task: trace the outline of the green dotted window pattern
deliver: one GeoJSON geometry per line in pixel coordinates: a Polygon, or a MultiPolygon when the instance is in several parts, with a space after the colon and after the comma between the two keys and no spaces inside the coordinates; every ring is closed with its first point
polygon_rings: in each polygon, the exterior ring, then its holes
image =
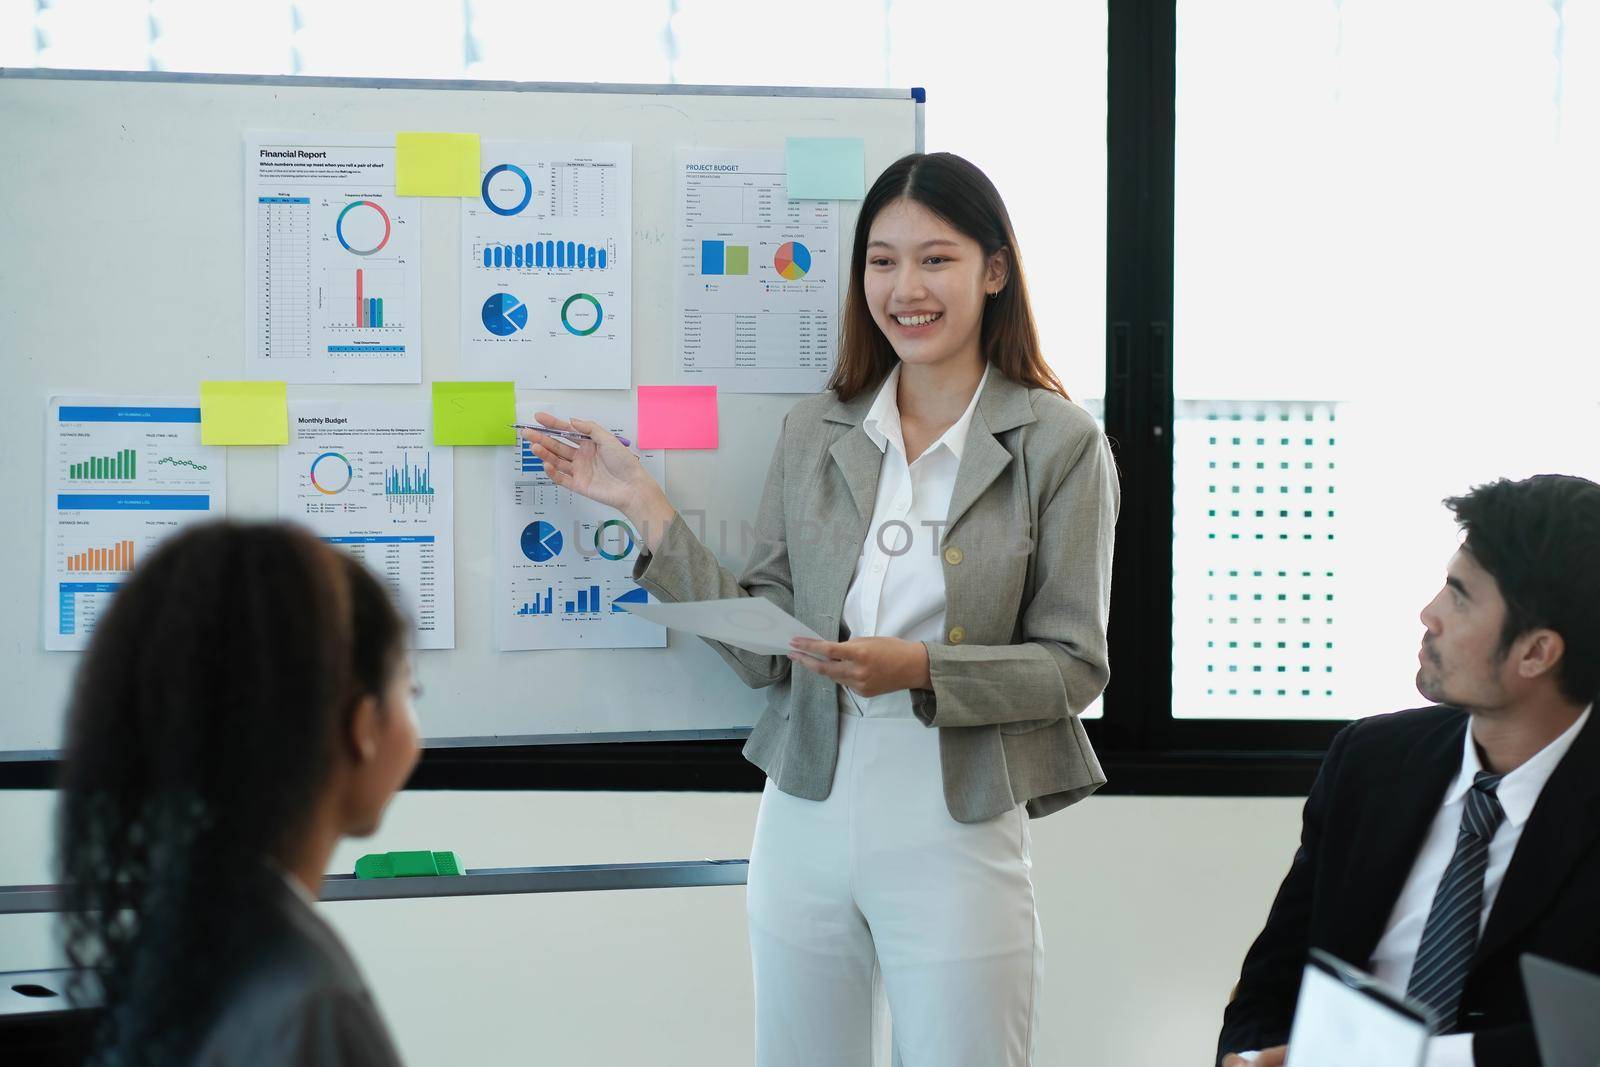
{"type": "Polygon", "coordinates": [[[1341,575],[1341,502],[1338,403],[1326,402],[1179,400],[1175,432],[1173,712],[1180,717],[1293,718],[1330,714],[1339,689],[1336,662],[1343,624],[1337,590],[1341,575]]]}

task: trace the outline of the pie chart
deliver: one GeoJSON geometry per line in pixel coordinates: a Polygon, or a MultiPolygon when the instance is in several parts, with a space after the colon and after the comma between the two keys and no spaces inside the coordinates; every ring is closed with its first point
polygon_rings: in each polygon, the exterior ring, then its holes
{"type": "Polygon", "coordinates": [[[545,521],[536,521],[527,525],[522,533],[520,543],[521,550],[528,559],[537,563],[547,562],[559,555],[563,544],[562,534],[556,527],[545,521]]]}
{"type": "Polygon", "coordinates": [[[499,336],[508,336],[524,329],[528,321],[528,308],[518,298],[509,293],[500,292],[491,295],[482,307],[481,316],[484,327],[492,334],[499,336]]]}
{"type": "Polygon", "coordinates": [[[781,276],[788,280],[798,280],[805,277],[811,266],[811,254],[806,245],[792,241],[782,244],[774,256],[774,267],[781,276]]]}

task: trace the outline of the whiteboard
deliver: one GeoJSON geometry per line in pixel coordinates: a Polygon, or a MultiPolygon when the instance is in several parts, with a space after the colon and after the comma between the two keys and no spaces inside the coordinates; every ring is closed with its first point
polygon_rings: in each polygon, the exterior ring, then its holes
{"type": "MultiPolygon", "coordinates": [[[[501,138],[630,142],[633,150],[633,383],[674,381],[674,150],[683,147],[783,149],[786,136],[863,137],[869,179],[903,154],[921,149],[921,91],[368,80],[0,69],[0,367],[0,437],[12,490],[0,515],[0,584],[11,603],[0,617],[0,758],[37,759],[58,751],[65,700],[79,654],[43,651],[42,632],[45,413],[50,395],[93,393],[195,397],[201,380],[243,378],[243,137],[251,129],[351,131],[450,130],[501,138]]],[[[731,737],[746,733],[763,708],[766,694],[747,689],[702,641],[670,633],[666,649],[494,652],[491,621],[493,448],[457,448],[455,521],[456,649],[416,653],[423,733],[431,747],[572,741],[731,737]]],[[[711,549],[737,571],[741,522],[752,520],[782,417],[797,396],[722,394],[718,451],[667,453],[667,489],[680,509],[705,509],[711,549]]],[[[459,200],[423,200],[423,384],[288,387],[294,399],[426,400],[432,380],[459,379],[459,200]]],[[[276,519],[276,449],[233,447],[228,454],[227,510],[233,518],[276,519]]],[[[839,204],[842,269],[860,204],[839,204]]],[[[618,392],[553,394],[581,413],[585,396],[623,396],[618,392]]]]}

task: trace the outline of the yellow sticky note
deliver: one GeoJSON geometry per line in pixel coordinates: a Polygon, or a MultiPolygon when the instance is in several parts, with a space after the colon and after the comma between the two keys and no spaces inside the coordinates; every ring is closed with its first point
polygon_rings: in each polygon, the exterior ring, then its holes
{"type": "Polygon", "coordinates": [[[285,383],[281,381],[202,381],[201,386],[201,440],[205,445],[280,445],[288,442],[288,418],[285,383]]]}
{"type": "Polygon", "coordinates": [[[435,444],[476,446],[513,444],[518,438],[512,424],[516,422],[514,384],[508,381],[499,382],[437,381],[433,385],[433,439],[435,444]]]}
{"type": "Polygon", "coordinates": [[[480,140],[477,134],[422,132],[402,132],[396,134],[396,193],[402,196],[470,197],[478,195],[480,174],[480,140]]]}

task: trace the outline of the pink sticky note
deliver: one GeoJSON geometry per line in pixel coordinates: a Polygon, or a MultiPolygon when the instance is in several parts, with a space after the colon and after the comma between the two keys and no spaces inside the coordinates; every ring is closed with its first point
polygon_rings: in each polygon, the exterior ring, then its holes
{"type": "Polygon", "coordinates": [[[713,386],[639,386],[637,401],[639,449],[713,449],[718,447],[718,424],[717,387],[713,386]]]}

